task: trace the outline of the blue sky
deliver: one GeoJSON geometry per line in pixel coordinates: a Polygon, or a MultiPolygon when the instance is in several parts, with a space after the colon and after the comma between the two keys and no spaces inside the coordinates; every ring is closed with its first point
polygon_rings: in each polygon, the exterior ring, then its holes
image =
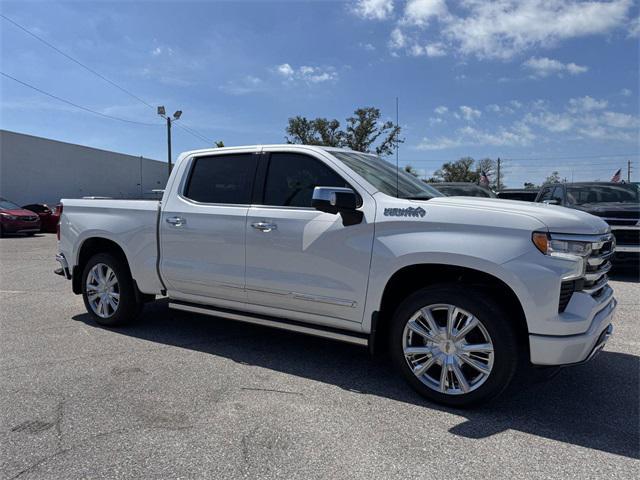
{"type": "MultiPolygon", "coordinates": [[[[286,120],[293,115],[324,116],[342,120],[360,106],[379,106],[386,118],[395,119],[395,96],[400,97],[400,120],[406,141],[400,148],[400,160],[427,176],[443,162],[464,156],[502,158],[507,186],[520,186],[524,180],[539,182],[554,169],[573,180],[609,179],[615,170],[634,162],[633,180],[640,180],[638,84],[639,6],[633,1],[519,0],[447,2],[443,0],[366,0],[349,2],[307,1],[216,2],[120,1],[56,2],[31,1],[1,2],[3,14],[154,106],[164,104],[170,112],[180,108],[184,112],[180,123],[199,133],[199,137],[177,128],[173,130],[174,156],[180,151],[209,146],[208,140],[222,140],[228,145],[284,142],[286,120]]],[[[2,72],[69,101],[108,115],[157,125],[146,126],[116,121],[84,112],[2,77],[0,128],[164,160],[166,156],[166,133],[154,110],[108,84],[1,18],[2,72]]]]}

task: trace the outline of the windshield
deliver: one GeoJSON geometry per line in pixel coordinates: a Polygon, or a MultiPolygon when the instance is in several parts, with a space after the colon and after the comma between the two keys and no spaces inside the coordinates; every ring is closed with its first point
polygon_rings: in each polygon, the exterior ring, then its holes
{"type": "Polygon", "coordinates": [[[10,210],[19,209],[21,208],[17,205],[3,198],[0,198],[0,210],[10,210]]]}
{"type": "Polygon", "coordinates": [[[375,155],[355,152],[351,152],[331,151],[330,153],[380,191],[390,196],[409,199],[429,199],[442,196],[439,192],[410,174],[402,170],[398,171],[392,164],[375,155]]]}
{"type": "Polygon", "coordinates": [[[489,190],[473,184],[467,185],[439,185],[435,184],[434,187],[435,188],[447,196],[468,196],[475,197],[496,198],[495,194],[489,190]]]}
{"type": "Polygon", "coordinates": [[[640,203],[640,190],[638,186],[633,184],[605,185],[592,184],[590,185],[572,185],[567,186],[567,202],[574,205],[580,205],[590,203],[640,203]]]}

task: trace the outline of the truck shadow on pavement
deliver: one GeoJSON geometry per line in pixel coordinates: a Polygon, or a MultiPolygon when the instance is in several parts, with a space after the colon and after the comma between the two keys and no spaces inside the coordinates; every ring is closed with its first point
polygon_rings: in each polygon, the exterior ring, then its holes
{"type": "MultiPolygon", "coordinates": [[[[450,429],[451,434],[472,439],[483,439],[507,430],[514,430],[570,444],[634,458],[639,456],[640,430],[639,419],[640,357],[623,353],[604,351],[587,365],[564,369],[552,379],[512,390],[487,406],[472,410],[449,409],[429,402],[413,392],[393,370],[388,359],[383,356],[372,358],[366,349],[327,340],[221,319],[169,310],[166,300],[147,305],[139,320],[131,326],[106,331],[162,344],[185,348],[230,359],[241,364],[252,365],[337,386],[348,391],[387,398],[397,401],[464,416],[467,420],[450,429]]],[[[92,327],[100,328],[87,313],[72,317],[92,327]]]]}

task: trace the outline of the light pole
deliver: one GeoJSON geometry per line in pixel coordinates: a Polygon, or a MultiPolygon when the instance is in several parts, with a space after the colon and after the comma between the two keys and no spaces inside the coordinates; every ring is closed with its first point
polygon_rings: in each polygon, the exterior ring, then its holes
{"type": "Polygon", "coordinates": [[[167,136],[168,158],[168,172],[170,176],[172,168],[171,138],[171,126],[173,121],[177,121],[181,117],[182,111],[178,109],[173,115],[173,119],[169,116],[166,115],[166,111],[164,106],[157,106],[157,114],[166,119],[167,125],[167,136]]]}

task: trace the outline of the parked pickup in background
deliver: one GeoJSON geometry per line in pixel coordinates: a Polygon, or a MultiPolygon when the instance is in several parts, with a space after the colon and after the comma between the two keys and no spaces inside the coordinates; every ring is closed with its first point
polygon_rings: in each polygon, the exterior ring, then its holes
{"type": "Polygon", "coordinates": [[[610,225],[617,242],[615,259],[619,261],[638,264],[640,257],[640,188],[637,184],[629,183],[595,182],[548,184],[542,187],[536,199],[537,202],[559,205],[584,211],[600,217],[610,225]]]}
{"type": "Polygon", "coordinates": [[[527,375],[536,367],[554,367],[585,362],[601,350],[611,333],[616,302],[606,276],[615,247],[608,223],[585,212],[555,206],[486,198],[444,197],[434,189],[376,156],[340,149],[295,145],[275,145],[201,150],[183,153],[176,162],[161,201],[63,199],[57,272],[71,280],[73,292],[82,294],[88,312],[100,325],[115,326],[134,320],[145,302],[167,295],[170,308],[295,331],[375,348],[386,345],[400,375],[423,396],[448,405],[465,406],[491,399],[506,389],[518,371],[527,375]]]}

